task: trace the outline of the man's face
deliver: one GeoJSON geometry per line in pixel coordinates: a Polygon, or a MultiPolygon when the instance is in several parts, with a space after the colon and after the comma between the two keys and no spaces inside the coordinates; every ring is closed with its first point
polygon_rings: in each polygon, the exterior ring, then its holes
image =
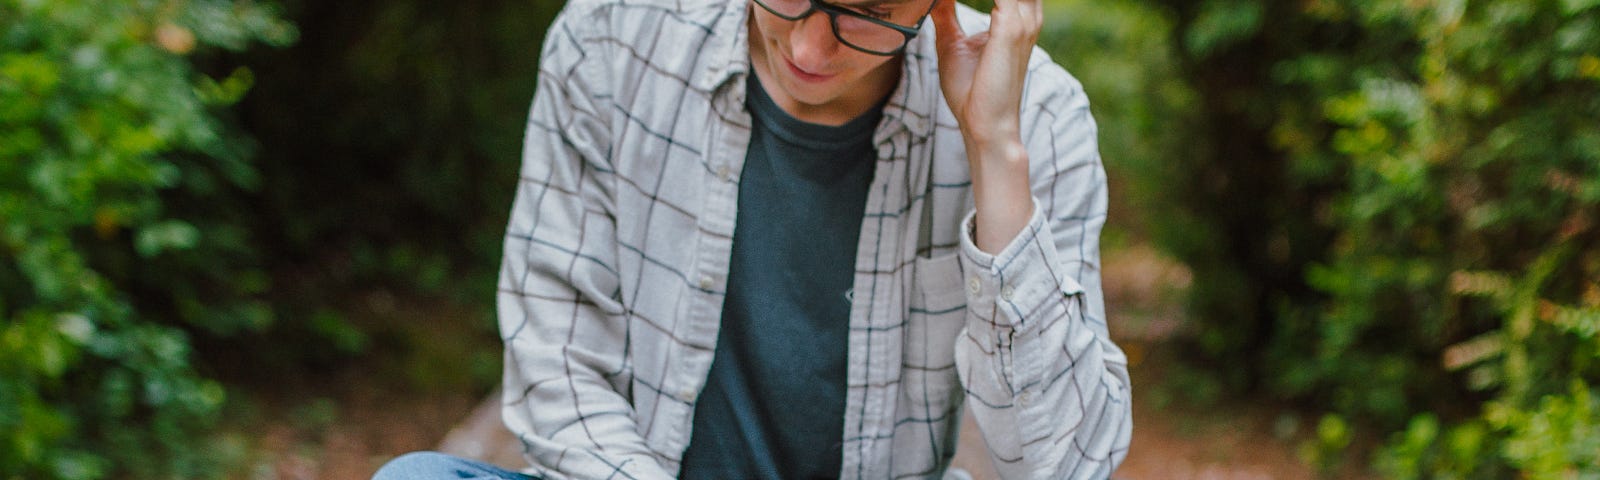
{"type": "MultiPolygon", "coordinates": [[[[753,22],[750,31],[752,60],[773,97],[783,106],[788,99],[802,109],[825,112],[838,110],[859,113],[882,98],[898,77],[898,56],[874,55],[857,50],[840,42],[833,32],[828,14],[818,11],[798,21],[786,20],[753,3],[749,6],[753,22]]],[[[917,25],[934,0],[840,0],[829,3],[867,16],[910,27],[917,25]]],[[[776,2],[804,2],[808,0],[764,0],[770,5],[776,2]]],[[[803,112],[791,112],[804,119],[803,112]]]]}

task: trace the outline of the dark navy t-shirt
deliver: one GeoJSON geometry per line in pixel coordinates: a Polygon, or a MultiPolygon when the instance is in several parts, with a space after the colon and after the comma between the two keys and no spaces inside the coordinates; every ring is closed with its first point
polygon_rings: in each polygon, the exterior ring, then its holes
{"type": "Polygon", "coordinates": [[[739,186],[738,208],[726,299],[713,364],[695,411],[691,441],[682,464],[681,479],[818,479],[839,477],[845,401],[850,292],[861,221],[876,154],[870,139],[882,113],[882,104],[840,127],[819,125],[796,120],[775,104],[751,73],[746,104],[753,118],[752,135],[739,186]]]}

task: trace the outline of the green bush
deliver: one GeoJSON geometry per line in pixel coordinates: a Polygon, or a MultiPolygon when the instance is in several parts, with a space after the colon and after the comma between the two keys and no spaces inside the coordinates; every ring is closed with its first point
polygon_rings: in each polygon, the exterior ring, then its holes
{"type": "Polygon", "coordinates": [[[0,478],[195,477],[217,473],[213,449],[197,448],[193,437],[212,421],[227,392],[213,377],[248,386],[335,366],[363,352],[398,354],[395,363],[423,384],[461,385],[459,361],[476,387],[497,376],[498,355],[473,343],[422,339],[442,330],[494,341],[489,315],[500,240],[515,181],[525,117],[537,74],[539,45],[560,2],[274,2],[203,0],[110,2],[0,0],[0,316],[0,474],[0,478]],[[450,306],[428,307],[442,293],[480,308],[420,322],[429,313],[396,315],[396,308],[456,313],[450,306]],[[255,41],[283,47],[304,31],[292,48],[243,50],[255,41]],[[373,298],[385,307],[364,308],[355,300],[373,298]]]}
{"type": "Polygon", "coordinates": [[[271,327],[249,338],[222,338],[195,344],[208,364],[251,366],[222,372],[224,377],[242,384],[270,384],[359,362],[384,366],[376,383],[402,379],[400,387],[428,390],[451,388],[488,389],[499,373],[498,339],[492,317],[494,284],[503,232],[516,180],[526,116],[536,83],[540,45],[561,2],[493,0],[458,2],[417,1],[355,2],[280,0],[284,17],[296,24],[301,39],[287,48],[254,50],[210,60],[250,65],[259,72],[249,95],[226,113],[261,146],[255,156],[260,188],[210,203],[239,206],[235,220],[257,258],[269,259],[271,327]]]}
{"type": "Polygon", "coordinates": [[[243,126],[264,145],[259,162],[263,180],[253,233],[266,255],[283,264],[304,266],[297,277],[307,285],[292,288],[308,304],[326,303],[326,297],[355,287],[384,285],[459,296],[467,303],[491,304],[505,222],[516,183],[522,139],[538,72],[538,56],[546,28],[564,2],[507,0],[351,2],[283,0],[285,13],[304,34],[291,48],[250,52],[240,60],[267,72],[237,110],[243,126]]]}
{"type": "Polygon", "coordinates": [[[265,321],[265,307],[252,299],[265,282],[253,267],[236,226],[216,215],[174,213],[168,206],[177,197],[204,199],[220,188],[249,188],[258,180],[239,141],[215,119],[216,109],[236,101],[250,85],[251,71],[242,69],[218,77],[198,73],[188,58],[218,49],[240,49],[252,42],[287,43],[294,33],[261,4],[226,1],[52,1],[0,0],[0,319],[0,478],[196,477],[215,473],[215,460],[197,437],[226,396],[221,386],[198,375],[190,365],[188,331],[234,331],[265,321]]]}
{"type": "Polygon", "coordinates": [[[1172,39],[1180,48],[1185,79],[1197,90],[1199,118],[1185,149],[1170,153],[1166,169],[1141,169],[1135,181],[1159,184],[1167,194],[1150,200],[1154,236],[1194,270],[1191,311],[1200,326],[1193,351],[1210,362],[1227,385],[1264,391],[1328,408],[1381,435],[1396,432],[1378,459],[1386,474],[1403,478],[1507,478],[1513,470],[1534,479],[1600,474],[1594,461],[1600,422],[1592,413],[1600,374],[1600,127],[1600,1],[1480,1],[1326,0],[1311,2],[1210,0],[1202,2],[1156,1],[1178,19],[1172,39]]]}
{"type": "Polygon", "coordinates": [[[1039,45],[1084,84],[1099,130],[1099,144],[1112,185],[1113,204],[1106,242],[1115,243],[1122,234],[1142,236],[1152,227],[1142,215],[1144,200],[1160,196],[1167,187],[1158,181],[1142,181],[1145,177],[1166,170],[1169,157],[1183,149],[1194,117],[1190,112],[1195,101],[1193,92],[1181,79],[1174,47],[1163,40],[1171,33],[1173,21],[1160,11],[1140,2],[1108,2],[1092,0],[1049,0],[1044,3],[1046,21],[1039,38],[1039,45]]]}

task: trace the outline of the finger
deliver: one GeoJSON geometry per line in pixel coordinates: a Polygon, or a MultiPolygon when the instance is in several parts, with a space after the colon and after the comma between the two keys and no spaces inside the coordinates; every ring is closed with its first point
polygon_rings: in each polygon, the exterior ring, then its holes
{"type": "Polygon", "coordinates": [[[1035,34],[1029,36],[1036,36],[1036,32],[1041,28],[1043,21],[1043,8],[1041,0],[1013,0],[1015,17],[1026,31],[1035,34]]]}
{"type": "Polygon", "coordinates": [[[947,46],[966,37],[957,18],[955,4],[957,0],[935,0],[935,4],[931,14],[936,31],[936,46],[942,50],[947,46]]]}
{"type": "Polygon", "coordinates": [[[1001,45],[1012,48],[1030,46],[1035,42],[1042,25],[1042,16],[1039,9],[1039,0],[995,0],[995,6],[990,16],[991,22],[990,30],[994,32],[999,44],[995,48],[1002,48],[1001,45]]]}
{"type": "Polygon", "coordinates": [[[1043,9],[1041,0],[1006,0],[1013,4],[1016,12],[1020,18],[1031,21],[1036,20],[1042,20],[1041,13],[1043,9]]]}
{"type": "Polygon", "coordinates": [[[990,19],[989,31],[995,32],[996,37],[1004,42],[1010,33],[1016,31],[1015,27],[1016,23],[1013,17],[1017,14],[1017,4],[1016,0],[994,0],[992,9],[989,13],[990,19]]]}
{"type": "Polygon", "coordinates": [[[1017,0],[994,0],[992,9],[990,13],[991,17],[994,17],[1002,15],[1010,15],[1016,12],[1017,0]]]}
{"type": "Polygon", "coordinates": [[[974,51],[984,51],[988,45],[991,33],[990,31],[983,31],[969,36],[967,42],[974,51]]]}

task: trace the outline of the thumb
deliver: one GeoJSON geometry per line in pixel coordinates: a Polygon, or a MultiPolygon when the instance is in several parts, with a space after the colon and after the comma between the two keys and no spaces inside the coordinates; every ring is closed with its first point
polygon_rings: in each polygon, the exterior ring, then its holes
{"type": "Polygon", "coordinates": [[[936,31],[936,46],[942,51],[947,46],[966,37],[957,19],[955,6],[956,0],[935,0],[935,5],[932,11],[931,15],[936,31]]]}

